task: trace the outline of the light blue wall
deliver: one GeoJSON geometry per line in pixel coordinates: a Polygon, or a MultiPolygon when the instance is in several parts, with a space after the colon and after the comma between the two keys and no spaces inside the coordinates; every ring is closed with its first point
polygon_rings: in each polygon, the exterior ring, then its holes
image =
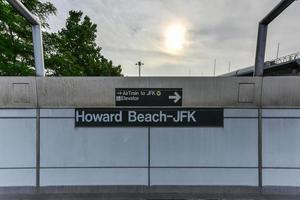
{"type": "Polygon", "coordinates": [[[65,168],[63,169],[41,169],[41,186],[49,186],[57,185],[55,186],[72,185],[131,185],[147,185],[147,181],[148,177],[147,173],[147,169],[143,168],[72,168],[65,168]]]}
{"type": "MultiPolygon", "coordinates": [[[[74,109],[41,109],[40,129],[41,133],[41,167],[40,178],[41,186],[58,185],[195,185],[227,185],[258,186],[258,109],[224,109],[224,128],[218,128],[88,128],[74,128],[74,109]]],[[[263,186],[300,186],[300,110],[294,109],[263,109],[262,115],[263,157],[263,186]]],[[[0,186],[34,186],[36,178],[36,109],[0,109],[0,186]]]]}
{"type": "Polygon", "coordinates": [[[281,186],[279,185],[290,186],[300,186],[300,109],[267,109],[263,111],[263,168],[264,166],[263,175],[264,185],[281,186]]]}
{"type": "Polygon", "coordinates": [[[33,109],[0,109],[0,186],[35,186],[36,174],[35,176],[36,156],[36,111],[33,109]]]}
{"type": "Polygon", "coordinates": [[[155,168],[151,170],[151,185],[213,185],[217,186],[221,185],[228,186],[234,186],[238,185],[243,186],[257,186],[258,180],[258,176],[257,169],[236,169],[232,168],[228,169],[223,168],[217,169],[219,168],[179,168],[175,169],[161,168],[155,168]]]}
{"type": "Polygon", "coordinates": [[[153,185],[203,185],[212,176],[216,177],[205,184],[214,185],[249,185],[254,186],[258,184],[257,157],[257,121],[258,113],[256,109],[229,109],[225,110],[225,128],[149,128],[103,128],[74,128],[74,109],[41,109],[41,185],[135,185],[148,185],[148,181],[153,185]],[[175,167],[184,167],[179,170],[175,167]],[[150,166],[152,171],[147,171],[150,166]],[[150,149],[150,159],[148,154],[150,149]]]}
{"type": "Polygon", "coordinates": [[[74,128],[74,119],[45,119],[41,118],[41,167],[109,167],[126,166],[133,167],[135,166],[140,167],[147,166],[148,161],[147,154],[148,149],[147,144],[147,137],[148,128],[74,128]]]}

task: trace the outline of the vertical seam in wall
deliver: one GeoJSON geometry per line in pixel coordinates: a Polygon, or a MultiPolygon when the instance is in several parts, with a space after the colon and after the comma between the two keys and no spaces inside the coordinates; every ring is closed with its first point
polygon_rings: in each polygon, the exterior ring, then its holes
{"type": "Polygon", "coordinates": [[[36,106],[37,104],[36,111],[36,187],[39,192],[40,184],[40,110],[39,106],[38,91],[37,84],[37,80],[35,77],[36,89],[36,106]]]}
{"type": "Polygon", "coordinates": [[[40,186],[40,110],[38,107],[36,110],[37,119],[36,120],[36,184],[37,190],[40,186]]]}
{"type": "Polygon", "coordinates": [[[259,108],[258,113],[259,117],[258,115],[258,171],[259,169],[258,174],[258,184],[261,189],[262,187],[262,110],[263,109],[259,108]]]}
{"type": "Polygon", "coordinates": [[[262,76],[261,80],[260,97],[259,107],[258,112],[258,183],[260,190],[261,191],[262,191],[263,181],[263,165],[262,144],[263,146],[262,141],[263,140],[262,133],[262,109],[263,87],[264,79],[262,76]]]}
{"type": "Polygon", "coordinates": [[[151,185],[151,159],[150,155],[151,157],[151,151],[150,153],[151,149],[150,147],[151,143],[151,138],[150,131],[150,127],[148,127],[148,187],[152,186],[151,185]]]}

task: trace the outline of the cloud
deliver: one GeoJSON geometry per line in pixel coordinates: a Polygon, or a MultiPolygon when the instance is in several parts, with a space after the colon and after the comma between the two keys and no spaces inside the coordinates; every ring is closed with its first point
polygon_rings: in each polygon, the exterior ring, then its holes
{"type": "MultiPolygon", "coordinates": [[[[50,24],[53,31],[57,31],[63,26],[69,10],[81,10],[87,15],[91,17],[92,21],[98,25],[98,34],[97,43],[103,48],[102,53],[116,64],[121,64],[125,75],[136,75],[136,69],[133,64],[141,60],[146,64],[143,68],[143,74],[152,76],[167,75],[179,76],[184,75],[212,75],[214,59],[217,59],[217,74],[228,72],[228,61],[232,62],[232,70],[253,64],[256,44],[257,22],[280,0],[253,0],[249,1],[243,0],[121,0],[47,0],[54,3],[58,10],[58,15],[50,18],[50,24]],[[188,44],[180,56],[170,55],[165,51],[163,34],[167,25],[177,22],[183,23],[187,28],[187,36],[188,44]]],[[[299,35],[300,27],[298,20],[300,16],[299,10],[299,2],[296,2],[270,26],[267,50],[267,58],[272,59],[276,54],[277,42],[281,43],[280,55],[292,53],[299,50],[300,39],[299,35]]]]}

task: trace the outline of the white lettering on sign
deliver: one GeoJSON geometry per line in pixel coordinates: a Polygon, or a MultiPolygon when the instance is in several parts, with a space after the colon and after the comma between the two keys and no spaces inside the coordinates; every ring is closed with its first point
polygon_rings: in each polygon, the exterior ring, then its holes
{"type": "Polygon", "coordinates": [[[169,127],[223,127],[224,125],[224,113],[223,109],[210,109],[188,108],[157,108],[151,109],[147,108],[133,109],[125,108],[121,109],[113,108],[103,108],[93,109],[90,108],[86,109],[75,109],[75,127],[127,127],[125,126],[134,127],[144,127],[148,126],[150,127],[154,126],[169,127]]]}
{"type": "Polygon", "coordinates": [[[122,111],[120,111],[117,113],[105,113],[101,114],[97,113],[95,114],[89,113],[85,114],[85,111],[76,111],[76,122],[122,122],[122,111]]]}
{"type": "Polygon", "coordinates": [[[128,111],[128,122],[139,122],[141,123],[145,122],[149,123],[154,122],[166,122],[167,120],[167,115],[165,114],[161,111],[158,113],[152,113],[154,114],[146,113],[147,114],[142,113],[138,113],[135,111],[128,111]]]}
{"type": "MultiPolygon", "coordinates": [[[[176,123],[187,122],[197,122],[197,121],[194,115],[195,115],[196,111],[187,111],[183,110],[181,111],[177,111],[175,115],[168,115],[163,112],[164,111],[160,111],[157,113],[139,113],[135,111],[128,111],[128,121],[129,123],[133,123],[137,122],[142,123],[146,122],[149,123],[167,122],[168,120],[169,119],[176,123]]],[[[120,111],[116,113],[85,113],[85,111],[76,111],[76,122],[107,122],[105,123],[114,122],[119,122],[119,123],[123,122],[122,113],[123,115],[122,111],[120,111]]]]}
{"type": "Polygon", "coordinates": [[[196,112],[196,111],[181,111],[177,112],[177,117],[173,119],[175,123],[176,122],[177,123],[178,122],[182,122],[186,120],[188,122],[196,122],[196,120],[194,116],[196,112]]]}

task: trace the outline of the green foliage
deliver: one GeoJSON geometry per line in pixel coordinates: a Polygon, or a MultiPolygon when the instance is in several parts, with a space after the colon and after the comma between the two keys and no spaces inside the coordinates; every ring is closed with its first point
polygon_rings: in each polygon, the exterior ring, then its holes
{"type": "MultiPolygon", "coordinates": [[[[52,33],[44,32],[45,64],[49,75],[54,76],[121,76],[121,66],[114,66],[112,62],[103,57],[100,53],[101,49],[96,43],[97,25],[92,23],[89,17],[83,17],[83,12],[70,11],[70,15],[66,23],[66,27],[57,33],[52,33]]],[[[0,76],[27,76],[35,74],[33,52],[31,25],[22,17],[4,0],[0,0],[0,76]]],[[[50,28],[46,21],[48,16],[56,14],[56,8],[49,2],[43,3],[38,0],[22,0],[22,3],[32,12],[39,17],[44,28],[50,28]]]]}
{"type": "MultiPolygon", "coordinates": [[[[32,38],[31,25],[21,16],[4,0],[0,0],[0,76],[17,76],[24,75],[22,76],[34,75],[34,64],[33,51],[32,38]]],[[[49,27],[45,20],[48,16],[56,13],[56,9],[50,2],[42,3],[37,0],[22,0],[23,4],[36,15],[40,17],[43,27],[49,27]]]]}
{"type": "Polygon", "coordinates": [[[69,17],[66,22],[66,27],[57,33],[47,34],[45,36],[46,40],[46,60],[45,58],[46,65],[54,76],[121,76],[121,66],[114,67],[112,62],[103,57],[100,52],[101,48],[96,43],[97,25],[92,23],[89,17],[83,17],[83,12],[69,11],[69,17]]]}

